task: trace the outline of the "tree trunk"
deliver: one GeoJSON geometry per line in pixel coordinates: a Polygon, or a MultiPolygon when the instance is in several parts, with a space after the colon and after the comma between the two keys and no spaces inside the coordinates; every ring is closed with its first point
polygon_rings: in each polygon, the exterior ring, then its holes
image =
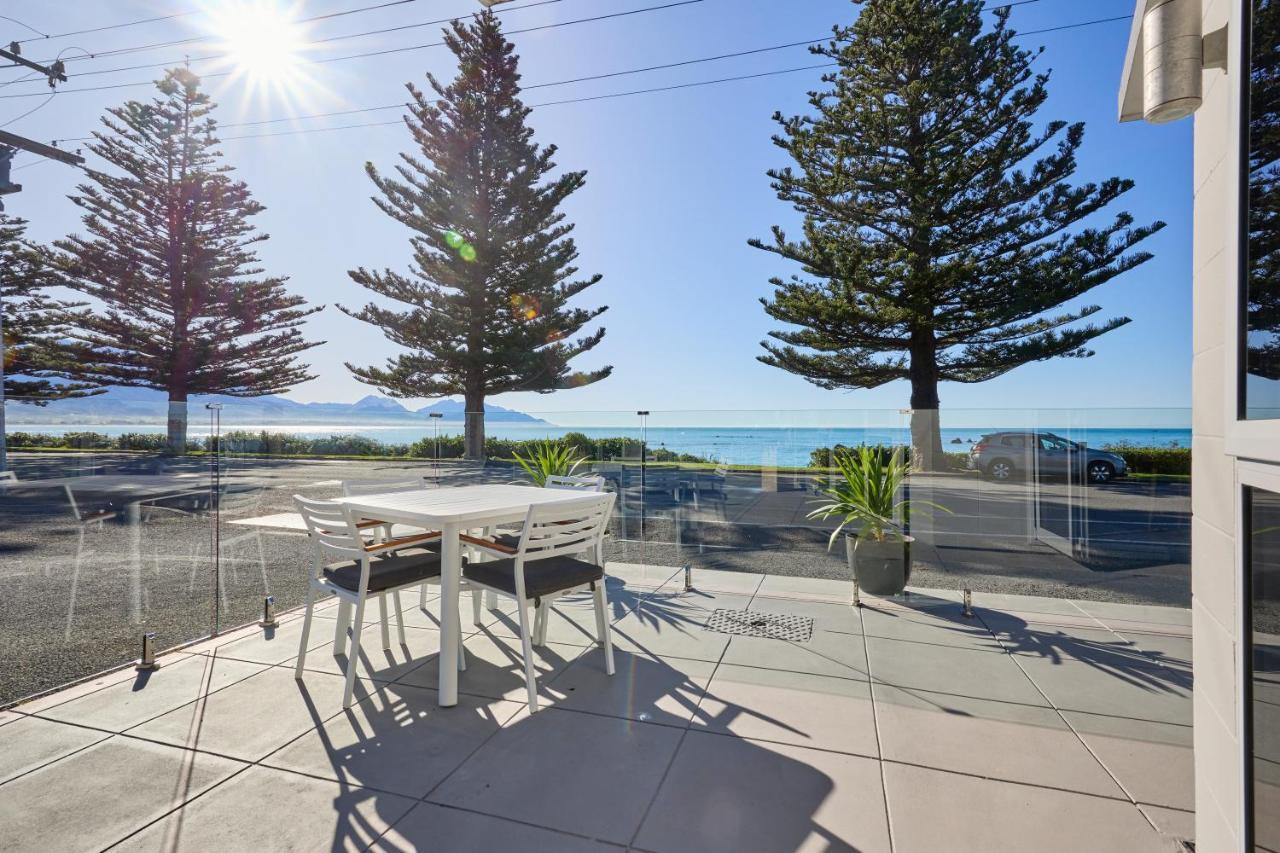
{"type": "Polygon", "coordinates": [[[485,460],[484,392],[480,390],[468,390],[464,395],[465,408],[464,437],[464,450],[465,458],[472,460],[485,460]]]}
{"type": "Polygon", "coordinates": [[[929,471],[940,470],[946,467],[942,449],[940,430],[938,383],[936,359],[936,342],[930,329],[913,333],[910,357],[911,405],[911,421],[912,463],[916,470],[929,471]]]}
{"type": "Polygon", "coordinates": [[[168,405],[167,430],[167,451],[172,455],[184,455],[186,451],[188,408],[185,394],[181,400],[170,397],[168,405]]]}

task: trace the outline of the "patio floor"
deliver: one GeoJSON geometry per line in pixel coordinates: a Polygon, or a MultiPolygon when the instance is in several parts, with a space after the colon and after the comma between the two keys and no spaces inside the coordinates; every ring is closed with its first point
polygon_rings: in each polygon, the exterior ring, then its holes
{"type": "Polygon", "coordinates": [[[457,708],[435,705],[437,602],[406,610],[407,643],[383,652],[377,624],[366,627],[358,704],[342,712],[341,660],[334,659],[332,610],[321,610],[303,682],[291,673],[302,623],[295,611],[270,632],[253,626],[165,656],[156,673],[117,672],[0,713],[0,850],[336,850],[733,851],[1168,851],[1192,835],[1190,619],[1184,609],[975,594],[976,618],[963,619],[957,594],[925,591],[852,609],[847,582],[702,571],[688,593],[674,568],[610,565],[618,675],[608,678],[590,636],[594,621],[586,599],[562,601],[539,659],[544,710],[532,716],[525,709],[514,618],[507,612],[489,612],[464,642],[470,655],[457,708]],[[808,643],[721,634],[702,627],[717,607],[812,617],[815,631],[808,643]]]}

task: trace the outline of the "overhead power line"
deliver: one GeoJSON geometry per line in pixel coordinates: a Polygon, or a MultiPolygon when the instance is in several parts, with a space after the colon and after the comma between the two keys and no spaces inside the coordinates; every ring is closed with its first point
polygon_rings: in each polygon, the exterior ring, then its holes
{"type": "MultiPolygon", "coordinates": [[[[618,18],[701,3],[705,0],[677,0],[667,3],[525,28],[506,31],[505,35],[514,35],[618,18]]],[[[106,69],[76,72],[76,77],[83,77],[116,73],[124,71],[169,67],[229,58],[234,54],[224,52],[201,56],[106,69]]],[[[445,45],[444,40],[429,43],[391,48],[336,57],[299,60],[309,64],[323,64],[421,50],[445,45]]],[[[367,32],[338,36],[306,43],[303,47],[349,38],[354,38],[377,33],[382,31],[367,32]]],[[[154,81],[139,81],[134,83],[97,87],[86,87],[70,91],[100,91],[106,88],[120,88],[131,86],[149,85],[154,81]]],[[[508,7],[500,11],[507,12],[560,2],[564,0],[539,0],[519,6],[508,7]]],[[[457,16],[413,25],[424,26],[445,23],[456,20],[457,16]]],[[[224,76],[217,74],[206,74],[205,77],[224,76]]],[[[105,55],[99,52],[98,57],[105,55]]]]}
{"type": "MultiPolygon", "coordinates": [[[[145,51],[170,46],[187,45],[210,40],[208,36],[197,36],[186,38],[135,46],[100,51],[87,58],[99,58],[145,51]]],[[[292,23],[299,24],[310,23],[417,2],[419,0],[385,0],[383,2],[299,19],[292,23]]],[[[118,24],[62,33],[46,38],[57,38],[99,32],[147,23],[164,21],[198,14],[205,10],[189,10],[185,12],[118,24]]],[[[24,41],[34,41],[38,39],[28,39],[24,41]]]]}

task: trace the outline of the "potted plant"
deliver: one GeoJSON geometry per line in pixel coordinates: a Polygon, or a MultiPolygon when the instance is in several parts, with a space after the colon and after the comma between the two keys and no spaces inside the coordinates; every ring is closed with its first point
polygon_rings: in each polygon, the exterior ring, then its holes
{"type": "Polygon", "coordinates": [[[809,514],[810,518],[826,519],[839,518],[840,522],[829,538],[829,548],[844,531],[847,558],[858,589],[875,595],[895,595],[901,593],[909,580],[911,567],[910,548],[913,538],[905,534],[902,523],[895,519],[908,520],[914,505],[925,505],[948,512],[947,508],[925,501],[913,501],[899,495],[909,470],[900,448],[887,453],[884,448],[863,446],[855,449],[840,449],[832,453],[832,461],[837,470],[830,483],[818,491],[827,499],[809,514]],[[845,530],[856,524],[857,530],[845,530]]]}
{"type": "Polygon", "coordinates": [[[575,448],[563,442],[549,441],[538,441],[530,445],[527,458],[522,457],[518,451],[513,452],[515,460],[538,487],[544,487],[549,476],[571,476],[586,461],[585,457],[579,457],[575,448]]]}

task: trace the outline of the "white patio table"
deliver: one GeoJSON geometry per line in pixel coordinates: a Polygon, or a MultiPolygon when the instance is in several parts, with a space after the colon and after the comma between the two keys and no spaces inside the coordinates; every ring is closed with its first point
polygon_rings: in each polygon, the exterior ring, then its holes
{"type": "MultiPolygon", "coordinates": [[[[583,494],[574,490],[545,489],[528,486],[495,484],[454,487],[345,497],[337,499],[363,518],[375,518],[425,529],[440,530],[442,534],[441,601],[441,661],[457,661],[458,655],[459,593],[461,574],[461,552],[459,535],[463,530],[525,520],[531,506],[578,500],[583,494]]],[[[445,707],[457,704],[458,671],[456,666],[440,665],[439,669],[438,704],[445,707]]]]}

